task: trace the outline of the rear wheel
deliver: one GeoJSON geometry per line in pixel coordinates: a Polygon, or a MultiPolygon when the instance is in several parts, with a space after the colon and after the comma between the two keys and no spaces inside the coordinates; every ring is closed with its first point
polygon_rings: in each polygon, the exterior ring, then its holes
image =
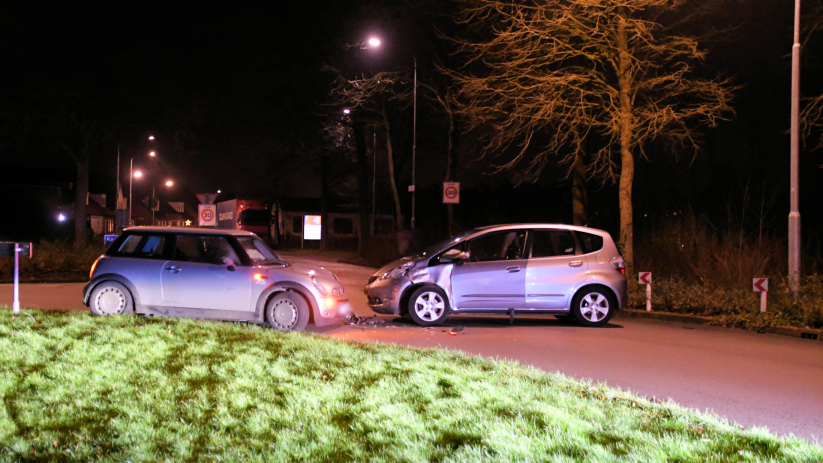
{"type": "Polygon", "coordinates": [[[445,293],[441,288],[434,286],[424,286],[414,291],[409,299],[408,313],[410,318],[417,324],[421,326],[429,326],[441,324],[448,317],[450,309],[447,297],[445,293]]]}
{"type": "Polygon", "coordinates": [[[572,312],[574,316],[582,325],[592,327],[598,327],[607,324],[613,315],[617,308],[617,303],[614,297],[609,290],[603,287],[595,286],[584,288],[577,293],[573,299],[572,308],[572,312]]]}
{"type": "Polygon", "coordinates": [[[117,282],[111,281],[106,281],[95,287],[90,297],[89,306],[92,314],[97,316],[120,315],[131,314],[133,311],[133,300],[131,294],[125,286],[117,282]]]}
{"type": "Polygon", "coordinates": [[[273,328],[280,330],[290,330],[301,331],[305,329],[308,323],[310,316],[310,311],[307,302],[299,295],[291,291],[285,291],[275,295],[267,305],[265,314],[266,322],[273,328]]]}

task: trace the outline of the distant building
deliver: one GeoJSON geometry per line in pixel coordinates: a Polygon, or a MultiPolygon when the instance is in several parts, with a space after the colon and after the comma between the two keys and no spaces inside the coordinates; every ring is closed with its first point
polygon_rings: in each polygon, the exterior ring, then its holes
{"type": "MultiPolygon", "coordinates": [[[[279,209],[271,211],[277,216],[280,246],[300,247],[303,239],[303,217],[307,215],[321,215],[321,201],[317,198],[283,198],[278,201],[279,209]]],[[[361,234],[360,227],[360,216],[354,207],[331,206],[327,214],[324,225],[330,249],[358,249],[361,234]]],[[[375,217],[370,214],[370,224],[375,224],[375,233],[379,235],[394,233],[395,229],[395,223],[393,214],[379,214],[375,217]]],[[[366,230],[367,237],[372,230],[366,230]]]]}

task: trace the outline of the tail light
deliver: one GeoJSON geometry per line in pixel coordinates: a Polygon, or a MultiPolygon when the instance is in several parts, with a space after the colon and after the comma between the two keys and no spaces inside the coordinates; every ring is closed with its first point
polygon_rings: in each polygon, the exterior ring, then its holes
{"type": "Polygon", "coordinates": [[[618,260],[613,260],[611,263],[612,266],[622,274],[625,275],[625,265],[624,261],[622,259],[618,260]]]}

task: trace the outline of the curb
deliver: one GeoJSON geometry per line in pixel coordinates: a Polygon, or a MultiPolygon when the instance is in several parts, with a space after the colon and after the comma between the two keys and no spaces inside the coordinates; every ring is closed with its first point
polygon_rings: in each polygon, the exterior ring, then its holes
{"type": "MultiPolygon", "coordinates": [[[[662,312],[649,312],[640,310],[625,309],[617,313],[617,317],[622,317],[646,319],[701,325],[709,325],[717,319],[712,317],[708,317],[693,315],[662,312]]],[[[761,332],[793,337],[815,341],[823,341],[823,330],[807,328],[800,328],[788,326],[770,326],[764,328],[761,332]]]]}

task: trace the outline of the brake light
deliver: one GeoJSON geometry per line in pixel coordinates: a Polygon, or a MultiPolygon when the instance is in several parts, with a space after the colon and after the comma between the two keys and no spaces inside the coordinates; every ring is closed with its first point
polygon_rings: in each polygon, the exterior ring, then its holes
{"type": "Polygon", "coordinates": [[[267,279],[268,279],[268,277],[261,273],[256,273],[254,274],[253,275],[253,279],[256,281],[261,281],[267,279]]]}
{"type": "Polygon", "coordinates": [[[98,257],[94,262],[91,267],[89,275],[89,279],[91,279],[97,265],[99,261],[102,256],[100,257],[98,257]]]}
{"type": "Polygon", "coordinates": [[[621,268],[620,270],[621,274],[625,275],[625,268],[621,268]]]}
{"type": "Polygon", "coordinates": [[[612,260],[611,264],[616,270],[620,271],[622,275],[625,275],[625,264],[623,260],[616,261],[612,260]]]}

